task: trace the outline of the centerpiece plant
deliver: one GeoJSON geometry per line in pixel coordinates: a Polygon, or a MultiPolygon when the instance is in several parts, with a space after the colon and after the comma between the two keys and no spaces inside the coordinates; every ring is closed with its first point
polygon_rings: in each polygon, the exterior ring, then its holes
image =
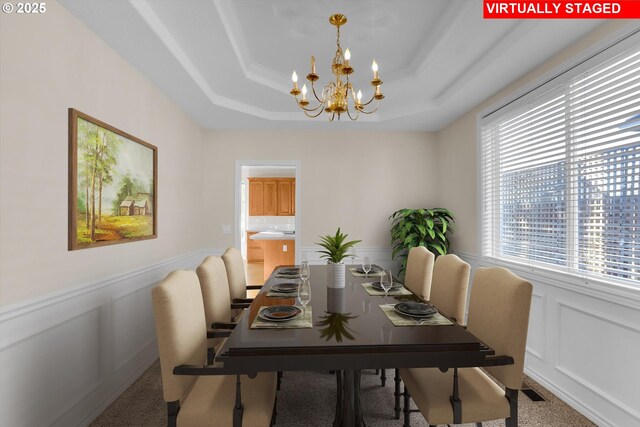
{"type": "Polygon", "coordinates": [[[388,218],[392,220],[391,237],[393,248],[392,259],[401,258],[401,264],[400,274],[404,275],[408,253],[411,248],[419,246],[424,246],[436,256],[448,254],[450,244],[449,236],[453,231],[454,216],[452,212],[444,208],[435,208],[431,209],[401,209],[395,212],[388,218]]]}
{"type": "Polygon", "coordinates": [[[362,240],[357,240],[347,241],[348,234],[342,233],[339,227],[335,235],[320,236],[321,241],[317,244],[324,249],[319,251],[321,258],[327,259],[328,265],[328,286],[337,288],[345,286],[345,267],[342,260],[353,256],[347,252],[362,240]]]}

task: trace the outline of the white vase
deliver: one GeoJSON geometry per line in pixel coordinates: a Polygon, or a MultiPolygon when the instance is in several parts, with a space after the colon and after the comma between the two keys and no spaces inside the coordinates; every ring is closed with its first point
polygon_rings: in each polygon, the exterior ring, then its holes
{"type": "Polygon", "coordinates": [[[327,286],[330,288],[345,288],[345,265],[341,263],[328,263],[327,268],[327,286]]]}

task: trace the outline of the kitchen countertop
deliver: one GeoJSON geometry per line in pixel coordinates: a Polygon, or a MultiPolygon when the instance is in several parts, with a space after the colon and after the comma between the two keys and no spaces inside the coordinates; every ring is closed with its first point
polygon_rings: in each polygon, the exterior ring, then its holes
{"type": "Polygon", "coordinates": [[[285,231],[286,232],[280,231],[262,231],[250,236],[250,239],[255,240],[295,240],[295,232],[285,231]]]}

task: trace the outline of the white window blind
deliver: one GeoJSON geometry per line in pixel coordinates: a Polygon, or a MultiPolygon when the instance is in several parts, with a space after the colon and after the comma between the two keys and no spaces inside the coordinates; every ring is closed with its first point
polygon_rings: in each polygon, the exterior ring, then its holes
{"type": "Polygon", "coordinates": [[[582,276],[616,279],[640,283],[640,47],[637,46],[604,62],[592,57],[589,70],[573,77],[549,81],[530,94],[517,106],[506,106],[481,120],[481,248],[483,256],[549,267],[582,276]]]}

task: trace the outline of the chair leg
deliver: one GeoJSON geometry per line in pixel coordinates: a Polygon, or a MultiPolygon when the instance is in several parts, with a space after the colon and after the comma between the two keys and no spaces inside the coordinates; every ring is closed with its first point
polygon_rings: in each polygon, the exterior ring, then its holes
{"type": "Polygon", "coordinates": [[[384,387],[385,387],[386,383],[386,369],[381,369],[380,378],[381,382],[381,386],[384,387]]]}
{"type": "Polygon", "coordinates": [[[173,401],[171,402],[167,402],[168,421],[167,425],[169,426],[167,427],[176,427],[177,425],[177,415],[180,409],[179,401],[173,401]]]}
{"type": "Polygon", "coordinates": [[[476,427],[482,427],[482,423],[481,422],[477,422],[476,425],[476,427]]]}
{"type": "Polygon", "coordinates": [[[514,389],[506,388],[505,393],[510,405],[510,417],[505,420],[505,427],[518,427],[518,390],[514,389]]]}
{"type": "Polygon", "coordinates": [[[271,417],[270,427],[274,426],[276,424],[277,414],[277,395],[274,400],[274,404],[272,412],[272,419],[271,417]]]}
{"type": "Polygon", "coordinates": [[[278,371],[277,374],[277,390],[278,392],[281,388],[281,385],[283,373],[282,371],[278,371]]]}
{"type": "Polygon", "coordinates": [[[395,388],[394,393],[395,403],[394,407],[395,413],[395,419],[400,419],[401,408],[400,405],[400,399],[402,394],[400,389],[401,379],[399,374],[399,370],[400,369],[396,368],[394,378],[395,388]]]}
{"type": "Polygon", "coordinates": [[[403,427],[410,427],[410,416],[411,412],[410,407],[410,396],[405,383],[404,388],[404,406],[403,410],[404,414],[404,420],[403,427]]]}
{"type": "Polygon", "coordinates": [[[214,361],[215,351],[214,353],[214,348],[210,347],[208,348],[207,349],[207,363],[208,365],[212,365],[214,361]]]}

